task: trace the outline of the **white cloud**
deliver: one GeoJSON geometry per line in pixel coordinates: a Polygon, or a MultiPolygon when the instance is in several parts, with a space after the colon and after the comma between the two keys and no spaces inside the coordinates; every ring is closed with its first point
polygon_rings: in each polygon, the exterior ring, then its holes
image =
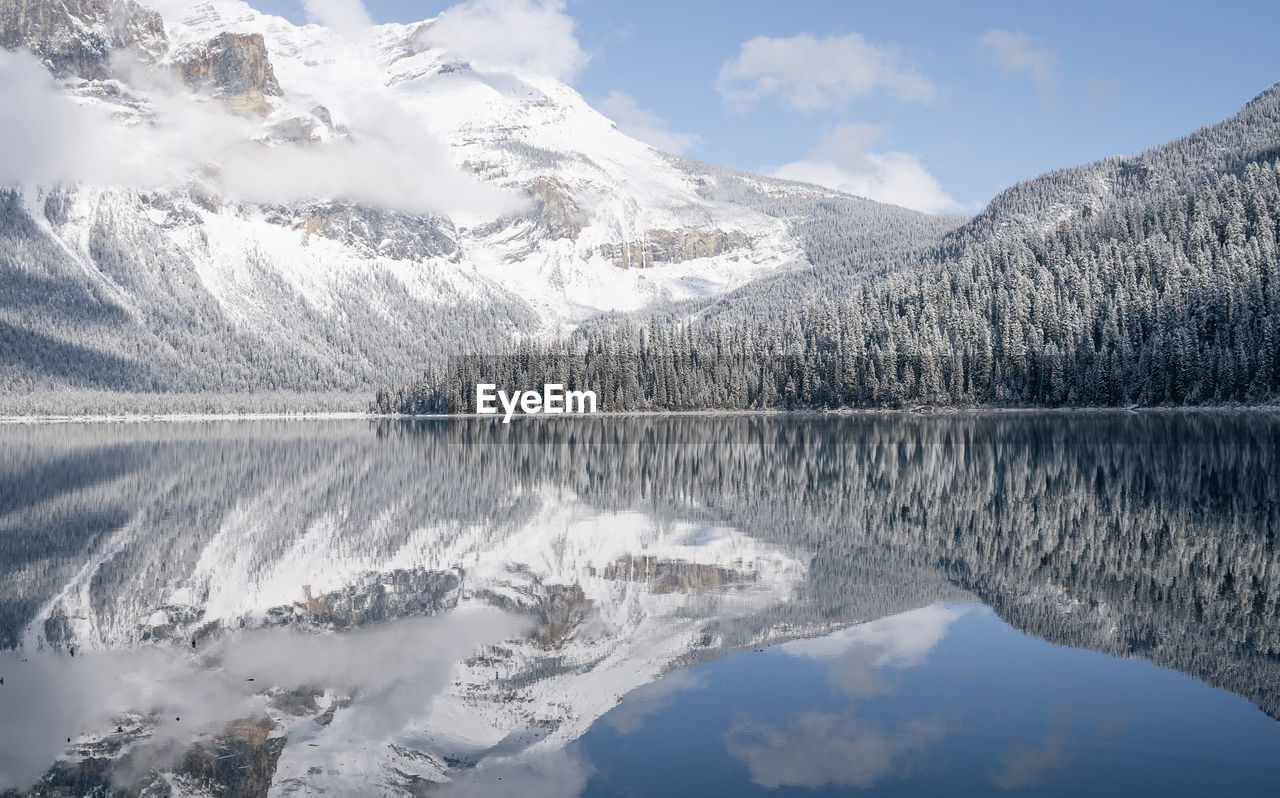
{"type": "MultiPolygon", "coordinates": [[[[422,121],[375,94],[349,98],[348,112],[354,120],[350,135],[316,146],[267,146],[254,139],[261,136],[261,122],[230,114],[221,105],[174,85],[151,85],[151,119],[126,126],[110,117],[103,107],[79,104],[62,95],[45,69],[28,53],[0,53],[0,104],[9,114],[8,122],[0,128],[0,185],[75,183],[124,186],[152,190],[200,183],[206,191],[226,199],[267,204],[288,204],[300,201],[335,199],[403,212],[495,216],[518,211],[525,200],[479,181],[453,167],[443,145],[429,136],[422,121]]],[[[148,78],[140,74],[132,78],[140,83],[148,78]]]]}
{"type": "Polygon", "coordinates": [[[701,137],[695,134],[683,133],[670,130],[668,123],[649,110],[641,108],[634,97],[619,91],[612,91],[606,98],[597,104],[597,109],[616,123],[620,131],[666,152],[681,155],[700,148],[702,143],[701,137]]]}
{"type": "Polygon", "coordinates": [[[641,686],[626,694],[620,704],[605,715],[602,720],[621,735],[629,735],[641,729],[646,718],[671,704],[676,693],[706,688],[706,682],[694,673],[687,671],[678,671],[659,680],[641,686]]]}
{"type": "Polygon", "coordinates": [[[5,108],[6,120],[0,127],[0,185],[12,185],[30,182],[62,182],[111,164],[102,160],[107,148],[92,135],[92,129],[108,120],[77,107],[57,94],[51,77],[32,55],[22,51],[14,53],[0,52],[0,107],[5,108]]]}
{"type": "Polygon", "coordinates": [[[933,647],[945,637],[951,625],[966,613],[966,608],[942,604],[937,604],[855,625],[822,637],[792,641],[784,644],[781,649],[788,654],[822,660],[837,659],[852,648],[868,647],[876,650],[875,665],[901,668],[921,665],[933,647]]]}
{"type": "Polygon", "coordinates": [[[519,69],[566,81],[572,80],[589,59],[574,34],[575,22],[566,12],[563,0],[469,0],[450,8],[423,30],[420,41],[427,46],[442,48],[456,57],[473,63],[482,68],[519,69]]]}
{"type": "Polygon", "coordinates": [[[804,111],[843,107],[853,100],[881,90],[902,100],[925,101],[932,99],[935,89],[929,80],[902,62],[896,48],[878,46],[855,34],[819,39],[807,34],[786,38],[756,37],[744,43],[738,55],[721,66],[716,87],[730,107],[741,107],[774,94],[791,109],[804,111]]]}
{"type": "Polygon", "coordinates": [[[431,794],[443,798],[490,798],[494,796],[518,794],[523,798],[565,798],[583,794],[594,769],[577,748],[569,750],[557,749],[526,759],[514,758],[484,763],[461,776],[434,788],[431,794]]]}
{"type": "Polygon", "coordinates": [[[308,19],[344,34],[353,34],[372,26],[372,20],[361,0],[301,0],[308,19]]]}
{"type": "Polygon", "coordinates": [[[777,177],[811,183],[866,198],[930,213],[957,211],[962,207],[941,186],[915,155],[899,151],[871,152],[868,148],[888,132],[885,127],[860,123],[848,123],[839,126],[824,137],[817,148],[804,160],[787,164],[768,172],[777,177]]]}
{"type": "Polygon", "coordinates": [[[841,714],[811,712],[794,714],[785,728],[778,728],[758,720],[744,719],[724,736],[727,751],[746,765],[754,783],[767,789],[796,786],[814,789],[829,785],[869,788],[892,771],[895,759],[908,752],[922,749],[942,738],[945,729],[940,721],[919,719],[909,721],[896,728],[883,728],[859,721],[849,713],[841,714]]]}
{"type": "Polygon", "coordinates": [[[344,110],[360,122],[352,127],[349,137],[335,139],[323,145],[306,147],[280,146],[268,148],[253,144],[230,146],[226,155],[216,161],[221,169],[215,180],[215,187],[233,197],[253,202],[286,204],[320,198],[334,198],[372,206],[413,213],[474,214],[484,217],[516,212],[526,201],[498,188],[482,183],[452,166],[444,146],[426,132],[421,120],[390,102],[371,96],[359,99],[359,107],[350,105],[344,110]]]}
{"type": "Polygon", "coordinates": [[[824,637],[787,643],[782,647],[785,653],[831,662],[828,674],[834,685],[850,695],[869,697],[893,692],[894,688],[877,673],[880,668],[910,668],[922,664],[933,647],[945,637],[951,624],[965,613],[963,609],[942,605],[935,605],[853,626],[824,637]]]}
{"type": "MultiPolygon", "coordinates": [[[[925,748],[943,737],[944,725],[936,719],[916,718],[895,726],[863,722],[847,710],[839,713],[805,712],[793,714],[781,728],[744,715],[723,737],[729,753],[747,765],[753,782],[768,789],[789,786],[817,788],[829,785],[869,788],[890,773],[900,755],[925,748]]],[[[829,676],[836,686],[854,696],[869,697],[891,692],[893,688],[874,671],[881,668],[911,668],[922,664],[935,645],[944,638],[951,624],[966,612],[963,608],[935,605],[853,626],[820,638],[792,641],[780,646],[785,653],[827,662],[829,676]]],[[[872,130],[862,134],[874,138],[872,130]]]]}
{"type": "Polygon", "coordinates": [[[1001,755],[1001,768],[988,770],[988,775],[993,784],[1005,790],[1015,790],[1038,786],[1046,782],[1051,772],[1065,768],[1070,763],[1069,739],[1063,734],[1054,732],[1047,735],[1038,747],[1020,745],[1001,755]]]}
{"type": "Polygon", "coordinates": [[[1051,50],[1038,46],[1033,38],[1024,33],[993,29],[986,32],[979,40],[988,49],[993,63],[1008,74],[1026,73],[1042,93],[1058,81],[1058,56],[1051,50]]]}
{"type": "Polygon", "coordinates": [[[307,633],[283,627],[231,633],[197,653],[178,647],[146,646],[124,650],[82,651],[72,658],[43,651],[0,652],[6,683],[0,697],[0,790],[28,788],[63,752],[66,737],[107,735],[128,712],[154,713],[154,729],[131,749],[130,762],[141,773],[164,766],[202,735],[218,734],[232,721],[262,713],[268,689],[328,688],[355,699],[327,726],[315,726],[306,742],[292,739],[280,759],[277,774],[318,761],[335,761],[340,752],[349,766],[340,774],[333,771],[318,779],[334,794],[354,794],[383,774],[375,760],[357,761],[348,758],[365,746],[376,751],[411,732],[414,720],[426,717],[459,662],[479,647],[523,634],[529,625],[523,620],[494,611],[456,611],[439,617],[399,619],[346,633],[307,633]]]}

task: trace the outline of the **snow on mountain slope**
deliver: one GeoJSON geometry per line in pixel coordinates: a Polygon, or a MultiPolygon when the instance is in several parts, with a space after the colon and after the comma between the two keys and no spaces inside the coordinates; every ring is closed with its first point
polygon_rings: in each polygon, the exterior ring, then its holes
{"type": "Polygon", "coordinates": [[[176,390],[363,388],[377,381],[402,379],[448,351],[484,349],[515,336],[560,332],[601,311],[632,311],[672,301],[713,296],[806,261],[802,245],[782,218],[699,194],[699,178],[659,152],[623,134],[563,82],[522,71],[481,69],[428,45],[435,20],[342,34],[316,25],[296,26],[235,0],[154,3],[160,14],[117,0],[22,0],[18,14],[0,18],[0,43],[15,52],[4,68],[21,72],[21,51],[33,52],[58,80],[56,95],[40,101],[86,135],[62,141],[12,187],[0,214],[0,268],[20,282],[44,282],[67,299],[50,313],[26,314],[0,302],[0,321],[25,343],[0,366],[16,385],[176,390]],[[104,329],[88,330],[85,308],[111,317],[104,329]],[[50,348],[68,349],[60,359],[45,355],[50,348]]]}

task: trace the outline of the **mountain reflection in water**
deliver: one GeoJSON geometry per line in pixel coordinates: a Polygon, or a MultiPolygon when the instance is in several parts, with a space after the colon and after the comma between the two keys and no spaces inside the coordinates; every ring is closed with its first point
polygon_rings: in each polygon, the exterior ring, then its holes
{"type": "Polygon", "coordinates": [[[1280,773],[1280,416],[1263,413],[1100,413],[593,418],[492,423],[491,419],[23,425],[0,427],[0,790],[51,794],[239,795],[342,794],[740,794],[792,790],[905,794],[1132,792],[1159,767],[1165,792],[1263,794],[1280,773]]]}

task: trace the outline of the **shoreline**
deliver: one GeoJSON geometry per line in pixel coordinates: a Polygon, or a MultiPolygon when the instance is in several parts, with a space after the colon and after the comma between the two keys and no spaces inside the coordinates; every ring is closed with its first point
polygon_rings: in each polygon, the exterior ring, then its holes
{"type": "Polygon", "coordinates": [[[89,414],[81,415],[63,414],[41,415],[0,415],[0,425],[42,424],[105,423],[136,423],[159,422],[171,423],[192,422],[296,420],[354,420],[374,417],[367,413],[354,411],[332,411],[310,412],[299,411],[291,413],[221,413],[89,414]]]}
{"type": "MultiPolygon", "coordinates": [[[[1120,406],[1018,407],[996,406],[938,406],[903,408],[787,409],[607,411],[580,415],[584,420],[596,417],[620,418],[635,417],[718,417],[751,416],[810,417],[876,415],[900,415],[935,416],[1044,413],[1070,414],[1085,413],[1175,413],[1199,412],[1220,413],[1280,413],[1279,404],[1251,405],[1120,406]]],[[[344,421],[492,419],[499,424],[503,423],[500,416],[474,413],[439,414],[379,414],[357,411],[298,411],[263,413],[135,413],[97,414],[0,415],[0,425],[177,423],[283,421],[344,421]]],[[[552,417],[539,415],[516,415],[512,420],[534,421],[575,417],[557,415],[552,417]]]]}

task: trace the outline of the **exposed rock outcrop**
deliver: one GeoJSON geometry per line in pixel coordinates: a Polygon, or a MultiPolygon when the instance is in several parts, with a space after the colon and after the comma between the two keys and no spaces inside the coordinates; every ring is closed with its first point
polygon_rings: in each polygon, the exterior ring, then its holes
{"type": "Polygon", "coordinates": [[[305,626],[339,630],[358,628],[391,619],[436,614],[456,607],[460,582],[459,576],[456,572],[419,569],[402,569],[367,575],[359,583],[321,595],[313,595],[309,587],[304,590],[304,600],[270,609],[267,614],[269,624],[276,625],[305,626]]]}
{"type": "MultiPolygon", "coordinates": [[[[172,794],[175,781],[185,788],[183,794],[225,796],[229,798],[258,798],[268,794],[280,755],[288,739],[277,732],[277,724],[268,717],[258,716],[233,721],[217,734],[188,748],[170,772],[162,773],[151,769],[155,762],[155,749],[149,745],[154,719],[144,718],[100,739],[75,745],[68,751],[74,755],[57,761],[25,795],[37,796],[93,795],[110,796],[156,796],[172,794]]],[[[16,796],[21,793],[7,791],[4,796],[16,796]]]]}
{"type": "Polygon", "coordinates": [[[79,76],[91,80],[111,78],[110,56],[117,50],[128,51],[150,63],[169,49],[163,21],[159,14],[129,0],[4,0],[0,5],[0,47],[11,50],[26,49],[35,53],[57,77],[79,76]]]}
{"type": "Polygon", "coordinates": [[[270,139],[277,143],[300,144],[310,144],[321,140],[327,135],[335,131],[329,111],[323,106],[316,106],[309,114],[294,116],[272,125],[268,130],[270,139]]]}
{"type": "Polygon", "coordinates": [[[698,258],[714,256],[736,249],[750,248],[751,240],[741,232],[717,230],[669,230],[653,229],[647,231],[643,240],[616,244],[604,244],[599,247],[599,254],[613,262],[618,268],[645,268],[664,263],[678,263],[698,258]]]}
{"type": "Polygon", "coordinates": [[[587,215],[574,199],[569,189],[555,178],[539,177],[532,182],[529,189],[536,203],[535,217],[538,221],[540,227],[553,239],[568,238],[576,240],[587,220],[587,215]]]}
{"type": "Polygon", "coordinates": [[[720,589],[730,585],[738,585],[756,582],[758,575],[750,572],[743,572],[720,566],[695,563],[679,560],[669,560],[651,556],[626,556],[605,568],[601,575],[606,579],[622,581],[644,582],[654,594],[683,593],[720,589]]]}
{"type": "Polygon", "coordinates": [[[451,221],[442,216],[422,216],[376,209],[338,202],[312,204],[288,211],[282,209],[267,218],[274,223],[289,226],[302,232],[304,245],[314,234],[338,242],[368,257],[382,257],[419,262],[437,257],[452,257],[458,252],[457,233],[451,221]]]}
{"type": "Polygon", "coordinates": [[[269,717],[243,719],[232,723],[220,734],[208,743],[189,749],[175,773],[176,778],[210,794],[235,798],[256,798],[269,793],[280,755],[288,739],[275,733],[276,725],[269,717]]]}
{"type": "Polygon", "coordinates": [[[207,88],[233,112],[248,114],[265,114],[270,112],[272,106],[266,98],[282,96],[262,35],[257,33],[248,34],[224,32],[202,45],[188,50],[175,60],[175,69],[180,79],[196,88],[207,88]]]}

